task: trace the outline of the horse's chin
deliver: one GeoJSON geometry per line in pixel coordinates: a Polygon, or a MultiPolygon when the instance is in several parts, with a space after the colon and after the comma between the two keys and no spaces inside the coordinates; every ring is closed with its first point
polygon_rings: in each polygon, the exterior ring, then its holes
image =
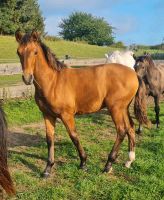
{"type": "Polygon", "coordinates": [[[24,81],[25,84],[28,85],[32,85],[34,83],[32,82],[28,82],[24,81]]]}

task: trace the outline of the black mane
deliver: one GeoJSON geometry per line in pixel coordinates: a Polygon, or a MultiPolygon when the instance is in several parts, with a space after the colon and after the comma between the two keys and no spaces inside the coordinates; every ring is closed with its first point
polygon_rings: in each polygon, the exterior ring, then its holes
{"type": "Polygon", "coordinates": [[[155,67],[155,65],[150,55],[145,55],[143,56],[139,56],[137,60],[139,62],[143,62],[145,59],[149,64],[150,66],[155,67]]]}

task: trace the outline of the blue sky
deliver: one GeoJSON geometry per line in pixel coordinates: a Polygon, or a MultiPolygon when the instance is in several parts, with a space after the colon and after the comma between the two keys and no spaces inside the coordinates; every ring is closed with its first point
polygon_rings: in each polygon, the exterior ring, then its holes
{"type": "Polygon", "coordinates": [[[139,44],[143,44],[152,45],[161,43],[164,37],[164,0],[38,0],[42,12],[45,18],[46,32],[51,35],[57,35],[60,30],[58,26],[62,19],[67,17],[74,11],[83,11],[91,14],[95,16],[104,17],[107,22],[111,25],[116,28],[114,31],[115,32],[114,36],[116,41],[123,41],[127,45],[134,43],[139,44]]]}

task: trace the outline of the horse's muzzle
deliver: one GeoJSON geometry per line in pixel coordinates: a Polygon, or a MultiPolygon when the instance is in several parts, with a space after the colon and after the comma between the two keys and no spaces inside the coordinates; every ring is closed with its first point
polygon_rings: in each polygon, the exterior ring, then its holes
{"type": "Polygon", "coordinates": [[[34,79],[33,75],[29,74],[25,74],[27,75],[23,74],[22,77],[23,80],[26,85],[31,85],[32,84],[34,79]]]}

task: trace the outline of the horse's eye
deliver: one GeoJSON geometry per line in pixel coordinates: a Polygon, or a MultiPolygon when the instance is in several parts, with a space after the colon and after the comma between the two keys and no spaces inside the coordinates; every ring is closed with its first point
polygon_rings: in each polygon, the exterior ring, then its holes
{"type": "Polygon", "coordinates": [[[36,54],[38,53],[36,49],[34,52],[34,55],[38,55],[36,54]]]}

